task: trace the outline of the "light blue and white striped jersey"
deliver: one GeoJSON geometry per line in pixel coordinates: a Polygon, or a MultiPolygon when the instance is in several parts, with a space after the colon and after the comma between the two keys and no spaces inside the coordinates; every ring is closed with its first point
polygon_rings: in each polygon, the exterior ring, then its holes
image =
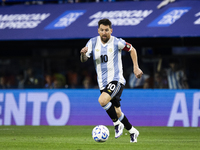
{"type": "Polygon", "coordinates": [[[88,46],[88,51],[85,55],[89,58],[93,55],[94,62],[97,74],[98,85],[99,85],[100,90],[103,90],[109,82],[113,81],[117,81],[125,85],[126,82],[124,77],[123,76],[123,69],[122,65],[121,52],[122,50],[129,51],[131,50],[132,46],[132,45],[126,42],[122,39],[117,38],[113,36],[110,37],[109,41],[105,44],[102,43],[100,37],[101,36],[98,36],[91,39],[90,39],[86,45],[87,48],[88,46]]]}
{"type": "Polygon", "coordinates": [[[171,70],[173,69],[168,69],[166,70],[168,81],[169,89],[184,89],[185,87],[183,85],[183,81],[186,81],[187,79],[185,74],[183,70],[179,70],[174,72],[174,71],[171,70]]]}

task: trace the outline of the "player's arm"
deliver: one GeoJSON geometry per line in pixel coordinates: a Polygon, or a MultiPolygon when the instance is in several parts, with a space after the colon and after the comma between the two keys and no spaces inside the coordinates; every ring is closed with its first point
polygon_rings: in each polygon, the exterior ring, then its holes
{"type": "Polygon", "coordinates": [[[131,47],[130,52],[129,50],[130,54],[133,64],[133,70],[136,77],[139,78],[141,77],[143,73],[141,69],[139,67],[138,62],[137,53],[134,47],[131,47]]]}
{"type": "Polygon", "coordinates": [[[80,52],[81,54],[80,58],[81,62],[86,62],[88,60],[88,56],[87,58],[86,54],[88,50],[88,47],[83,47],[80,52]]]}
{"type": "Polygon", "coordinates": [[[133,64],[133,71],[136,77],[136,78],[140,78],[141,77],[143,73],[141,69],[139,68],[137,54],[136,50],[131,44],[124,41],[121,42],[125,44],[123,44],[121,45],[120,43],[119,47],[123,46],[122,50],[129,52],[130,52],[130,54],[133,64]]]}

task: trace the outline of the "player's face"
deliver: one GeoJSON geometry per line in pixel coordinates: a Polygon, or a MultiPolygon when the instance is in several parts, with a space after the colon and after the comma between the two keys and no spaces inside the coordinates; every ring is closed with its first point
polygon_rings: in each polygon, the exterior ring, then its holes
{"type": "Polygon", "coordinates": [[[109,26],[110,25],[104,26],[106,25],[101,24],[98,29],[98,32],[101,38],[101,40],[104,44],[107,43],[111,36],[112,30],[109,26]]]}

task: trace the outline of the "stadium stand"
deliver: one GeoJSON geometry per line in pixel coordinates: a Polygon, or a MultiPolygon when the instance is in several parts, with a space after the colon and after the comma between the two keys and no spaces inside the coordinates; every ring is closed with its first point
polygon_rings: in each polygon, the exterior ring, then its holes
{"type": "MultiPolygon", "coordinates": [[[[92,88],[96,88],[97,86],[95,71],[92,66],[88,68],[89,64],[93,63],[91,59],[86,63],[80,63],[79,58],[79,49],[88,41],[84,39],[79,39],[77,45],[77,40],[53,40],[50,42],[47,40],[40,40],[36,41],[32,40],[28,41],[21,40],[17,41],[0,41],[0,45],[7,51],[0,50],[0,88],[3,89],[17,88],[21,89],[26,88],[55,88],[59,87],[66,88],[84,88],[84,83],[91,84],[85,86],[92,88]],[[66,48],[66,43],[72,44],[66,48]],[[50,79],[45,78],[49,76],[50,79]],[[90,81],[87,80],[89,77],[90,81]]],[[[147,68],[148,68],[148,75],[154,78],[158,61],[161,57],[163,60],[163,69],[168,67],[168,60],[173,57],[177,59],[181,62],[181,66],[185,71],[188,80],[189,88],[200,88],[200,70],[195,65],[199,63],[200,45],[194,44],[194,38],[188,42],[184,39],[180,38],[170,38],[166,39],[158,38],[148,38],[146,39],[134,38],[134,45],[138,51],[138,54],[141,59],[141,64],[147,68]]],[[[6,5],[31,4],[41,5],[53,3],[54,4],[76,2],[95,2],[90,0],[80,1],[50,0],[42,0],[38,1],[30,0],[2,0],[6,5]]],[[[123,54],[124,65],[124,74],[128,84],[129,77],[133,68],[130,67],[130,56],[127,54],[123,54]]],[[[127,84],[126,89],[131,87],[127,84]]],[[[161,0],[151,0],[154,1],[159,1],[164,2],[161,0]]],[[[152,85],[148,88],[156,87],[152,85]]],[[[196,21],[198,16],[197,14],[196,21]]]]}

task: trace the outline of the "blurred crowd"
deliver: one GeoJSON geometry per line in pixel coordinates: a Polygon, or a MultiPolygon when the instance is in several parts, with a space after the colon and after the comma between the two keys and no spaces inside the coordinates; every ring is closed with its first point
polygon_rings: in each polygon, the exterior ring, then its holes
{"type": "Polygon", "coordinates": [[[8,68],[2,70],[2,68],[1,67],[0,80],[0,89],[28,89],[43,88],[50,89],[71,88],[86,88],[84,89],[93,88],[97,88],[95,75],[90,74],[90,73],[85,70],[76,70],[76,68],[67,70],[64,70],[60,72],[43,72],[45,71],[36,67],[27,67],[27,68],[23,70],[19,70],[14,72],[8,68]]]}
{"type": "Polygon", "coordinates": [[[171,2],[173,2],[176,0],[1,0],[1,4],[4,5],[11,5],[20,4],[33,5],[37,4],[36,5],[48,4],[52,3],[56,4],[71,3],[78,3],[93,2],[112,2],[127,1],[163,1],[164,3],[162,5],[164,4],[165,5],[171,2]]]}
{"type": "Polygon", "coordinates": [[[150,71],[146,69],[146,67],[142,65],[142,66],[144,73],[142,77],[143,78],[137,79],[133,73],[130,74],[129,80],[129,84],[130,88],[137,88],[150,89],[148,88],[155,89],[189,89],[188,81],[187,76],[185,71],[184,66],[181,65],[178,59],[179,58],[172,58],[167,61],[168,64],[167,67],[163,67],[162,64],[162,58],[160,58],[156,64],[157,66],[155,70],[154,71],[150,71]]]}
{"type": "MultiPolygon", "coordinates": [[[[54,89],[65,88],[98,88],[97,81],[92,59],[85,63],[81,63],[79,59],[79,50],[72,50],[66,49],[63,54],[62,51],[57,51],[46,58],[37,56],[37,59],[24,58],[24,59],[13,58],[0,59],[0,89],[15,89],[38,88],[54,89]],[[61,53],[58,57],[54,57],[57,53],[61,53]],[[53,56],[54,58],[50,58],[53,56]]],[[[129,54],[123,54],[124,68],[124,75],[127,82],[125,88],[146,89],[177,89],[200,88],[199,82],[200,83],[199,79],[200,71],[197,71],[195,67],[189,67],[196,63],[195,60],[187,60],[187,63],[183,63],[185,60],[180,59],[176,57],[170,58],[157,57],[150,61],[144,60],[146,59],[139,56],[140,60],[139,59],[140,68],[143,70],[144,74],[141,79],[137,79],[133,73],[131,61],[129,54]],[[190,66],[185,65],[189,64],[190,66]]],[[[35,0],[1,0],[2,5],[23,4],[36,4],[40,5],[48,3],[68,3],[91,2],[104,2],[125,1],[129,0],[35,0]]],[[[161,2],[159,8],[170,2],[174,2],[176,0],[156,0],[161,2]]],[[[141,0],[131,0],[134,1],[143,1],[141,0]]],[[[44,50],[45,57],[47,52],[44,50]]]]}
{"type": "MultiPolygon", "coordinates": [[[[67,88],[71,89],[80,88],[90,89],[91,88],[98,88],[97,81],[96,73],[93,65],[93,60],[91,59],[84,63],[81,63],[79,59],[79,54],[78,52],[74,55],[70,53],[64,57],[45,58],[47,59],[37,57],[37,60],[28,58],[22,59],[10,59],[6,60],[0,59],[0,89],[23,89],[32,88],[30,89],[39,88],[54,89],[67,88]]],[[[180,59],[176,57],[170,58],[153,58],[151,63],[147,61],[139,55],[139,64],[141,69],[143,70],[144,74],[140,79],[135,78],[129,53],[127,53],[122,55],[123,63],[124,75],[127,82],[125,88],[144,89],[181,89],[196,88],[189,85],[187,76],[194,73],[188,73],[188,69],[186,65],[180,59]]],[[[196,72],[198,77],[199,72],[196,72]]]]}

